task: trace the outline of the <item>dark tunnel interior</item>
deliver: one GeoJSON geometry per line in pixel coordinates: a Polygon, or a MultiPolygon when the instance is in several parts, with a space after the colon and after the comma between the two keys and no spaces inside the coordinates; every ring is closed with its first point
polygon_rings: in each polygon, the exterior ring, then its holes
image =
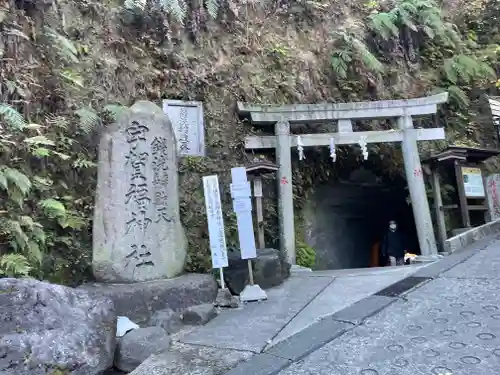
{"type": "Polygon", "coordinates": [[[419,254],[418,241],[411,205],[407,201],[408,191],[403,185],[397,186],[392,186],[382,183],[380,178],[370,171],[362,167],[350,173],[348,179],[323,184],[316,187],[303,212],[305,227],[304,236],[308,244],[316,250],[316,269],[336,269],[359,268],[374,266],[381,264],[374,264],[373,246],[376,242],[381,240],[388,229],[388,222],[395,219],[398,224],[398,230],[402,231],[409,252],[419,254]]]}

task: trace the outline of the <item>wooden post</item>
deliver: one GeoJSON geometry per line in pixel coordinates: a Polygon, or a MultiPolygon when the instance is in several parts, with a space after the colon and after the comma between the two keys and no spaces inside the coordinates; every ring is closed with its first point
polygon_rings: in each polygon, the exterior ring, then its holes
{"type": "Polygon", "coordinates": [[[256,176],[253,182],[253,194],[255,198],[256,204],[257,227],[258,231],[258,245],[260,249],[265,248],[264,225],[263,212],[263,204],[262,200],[263,195],[262,190],[262,180],[260,176],[256,176]]]}
{"type": "Polygon", "coordinates": [[[402,149],[406,176],[410,194],[412,207],[414,215],[421,253],[423,255],[437,255],[437,250],[433,227],[426,192],[421,164],[417,144],[417,135],[413,128],[413,124],[411,116],[408,115],[398,118],[398,126],[403,132],[402,149]]]}
{"type": "Polygon", "coordinates": [[[292,175],[290,124],[286,121],[278,121],[275,125],[275,132],[277,144],[276,147],[276,162],[279,166],[278,175],[278,213],[279,221],[280,249],[285,256],[290,264],[295,265],[295,243],[293,198],[292,175]]]}
{"type": "Polygon", "coordinates": [[[471,226],[470,222],[470,218],[467,199],[465,192],[464,183],[461,165],[460,161],[455,161],[454,164],[456,178],[457,186],[458,190],[459,202],[462,218],[462,224],[464,228],[468,228],[471,226]]]}
{"type": "Polygon", "coordinates": [[[445,222],[440,185],[440,180],[439,171],[434,166],[431,170],[431,177],[433,193],[434,201],[434,207],[438,229],[440,249],[443,250],[445,242],[447,239],[446,223],[445,222]]]}
{"type": "Polygon", "coordinates": [[[252,264],[252,260],[250,259],[248,259],[247,264],[248,264],[249,280],[249,285],[254,285],[254,278],[252,264]]]}
{"type": "Polygon", "coordinates": [[[485,194],[485,206],[487,207],[484,218],[486,223],[490,222],[492,220],[491,215],[490,208],[489,210],[490,205],[488,193],[487,178],[486,174],[484,172],[484,164],[480,166],[484,188],[485,194]]]}

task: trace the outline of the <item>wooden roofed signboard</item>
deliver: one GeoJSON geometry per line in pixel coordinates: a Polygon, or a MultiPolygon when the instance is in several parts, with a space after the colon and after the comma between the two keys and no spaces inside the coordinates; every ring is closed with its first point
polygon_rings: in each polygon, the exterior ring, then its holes
{"type": "Polygon", "coordinates": [[[335,147],[342,145],[360,145],[364,158],[368,158],[369,153],[367,147],[371,143],[401,142],[407,179],[411,197],[421,252],[425,255],[437,254],[433,228],[427,199],[418,149],[416,141],[424,141],[445,139],[445,132],[443,128],[414,129],[412,117],[430,115],[437,112],[437,105],[447,102],[448,92],[423,98],[370,102],[280,105],[257,105],[238,103],[239,116],[250,119],[253,125],[263,127],[274,126],[274,136],[250,136],[245,138],[245,148],[249,150],[262,149],[276,149],[276,162],[279,166],[278,177],[280,237],[280,246],[291,264],[295,264],[295,246],[292,177],[291,148],[297,147],[300,161],[304,158],[304,147],[317,146],[330,146],[330,155],[335,163],[336,157],[335,147]],[[397,128],[389,130],[354,132],[351,120],[375,119],[376,118],[393,118],[397,120],[397,128]],[[291,134],[291,126],[295,124],[312,124],[337,122],[337,132],[316,134],[291,134]]]}
{"type": "Polygon", "coordinates": [[[484,172],[483,163],[490,158],[500,154],[499,150],[468,147],[452,145],[422,161],[423,164],[430,167],[428,172],[431,176],[434,199],[434,206],[441,246],[444,247],[448,232],[445,220],[445,211],[450,210],[459,209],[462,217],[462,228],[451,228],[455,231],[471,227],[471,220],[470,211],[485,212],[485,222],[489,221],[488,216],[488,208],[492,213],[490,202],[492,194],[496,195],[496,185],[492,186],[488,183],[484,172]],[[441,174],[440,169],[454,170],[454,175],[458,196],[458,204],[450,204],[444,205],[441,196],[441,174]]]}

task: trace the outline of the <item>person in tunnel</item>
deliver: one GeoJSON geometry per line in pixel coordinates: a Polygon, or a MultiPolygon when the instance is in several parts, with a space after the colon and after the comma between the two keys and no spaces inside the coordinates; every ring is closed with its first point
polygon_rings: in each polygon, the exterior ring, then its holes
{"type": "Polygon", "coordinates": [[[405,265],[405,240],[403,234],[398,229],[397,223],[394,219],[389,222],[389,228],[386,233],[383,239],[381,246],[381,255],[384,260],[384,264],[392,266],[401,265],[405,265]]]}

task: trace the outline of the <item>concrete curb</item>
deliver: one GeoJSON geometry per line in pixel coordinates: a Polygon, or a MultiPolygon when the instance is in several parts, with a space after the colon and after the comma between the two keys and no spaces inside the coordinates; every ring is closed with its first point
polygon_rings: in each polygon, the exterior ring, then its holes
{"type": "MultiPolygon", "coordinates": [[[[443,259],[420,269],[413,274],[387,287],[382,290],[351,305],[330,316],[324,318],[292,336],[268,349],[263,353],[257,354],[225,374],[226,375],[275,375],[295,362],[303,358],[361,324],[368,318],[376,314],[397,300],[400,295],[407,293],[463,262],[479,251],[483,250],[496,240],[500,239],[500,235],[481,237],[462,247],[443,259]]],[[[500,219],[497,224],[500,229],[500,219]]]]}
{"type": "Polygon", "coordinates": [[[439,261],[420,269],[411,276],[418,277],[434,278],[447,271],[471,257],[478,251],[483,250],[495,240],[498,239],[498,235],[491,235],[491,236],[483,238],[457,250],[450,255],[445,257],[439,261]]]}
{"type": "Polygon", "coordinates": [[[490,222],[478,227],[472,228],[468,230],[446,240],[444,244],[444,253],[452,253],[460,249],[470,245],[482,239],[492,235],[500,231],[500,219],[490,222]]]}

